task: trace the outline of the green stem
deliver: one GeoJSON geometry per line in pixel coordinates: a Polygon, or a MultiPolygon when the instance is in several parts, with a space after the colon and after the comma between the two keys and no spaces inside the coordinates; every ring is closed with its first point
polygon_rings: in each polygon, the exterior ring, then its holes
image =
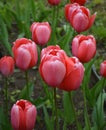
{"type": "Polygon", "coordinates": [[[5,77],[5,92],[6,100],[5,98],[6,110],[6,118],[8,121],[8,79],[9,78],[5,77]]]}
{"type": "Polygon", "coordinates": [[[52,21],[52,34],[50,43],[53,44],[57,43],[56,42],[55,40],[56,36],[55,38],[56,34],[56,28],[57,24],[58,12],[58,6],[54,6],[53,8],[52,21]]]}
{"type": "Polygon", "coordinates": [[[27,98],[29,101],[30,96],[29,98],[29,86],[28,81],[29,83],[28,78],[28,71],[26,69],[25,74],[26,83],[27,93],[27,98]]]}
{"type": "Polygon", "coordinates": [[[77,128],[77,130],[80,130],[79,121],[78,121],[76,112],[72,98],[72,92],[69,92],[70,100],[70,101],[72,105],[72,109],[74,113],[75,120],[77,128]]]}
{"type": "Polygon", "coordinates": [[[85,90],[85,86],[81,89],[83,89],[83,93],[84,103],[84,112],[85,122],[88,129],[89,130],[91,130],[90,122],[88,114],[87,105],[86,95],[85,90]]]}
{"type": "Polygon", "coordinates": [[[55,117],[54,115],[55,119],[54,117],[55,121],[55,127],[54,125],[55,129],[55,130],[59,130],[59,126],[58,117],[57,104],[56,89],[55,87],[54,89],[54,101],[55,113],[55,117]]]}

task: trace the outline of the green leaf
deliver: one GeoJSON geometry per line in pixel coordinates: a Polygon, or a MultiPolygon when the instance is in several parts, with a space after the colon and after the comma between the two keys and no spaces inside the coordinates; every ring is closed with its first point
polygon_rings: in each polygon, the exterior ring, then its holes
{"type": "MultiPolygon", "coordinates": [[[[25,86],[22,90],[19,96],[20,99],[27,99],[27,95],[28,97],[27,92],[27,87],[25,86]]],[[[31,101],[31,98],[34,87],[33,83],[29,82],[28,87],[29,85],[29,95],[31,101]]]]}
{"type": "Polygon", "coordinates": [[[64,92],[63,99],[64,113],[64,117],[67,123],[71,123],[71,125],[74,121],[75,120],[73,107],[72,106],[72,102],[70,101],[70,97],[68,93],[66,92],[64,92]]]}
{"type": "Polygon", "coordinates": [[[0,39],[2,40],[1,44],[3,44],[11,55],[12,55],[11,45],[10,44],[8,40],[8,33],[7,28],[3,20],[1,14],[0,16],[0,39]]]}
{"type": "Polygon", "coordinates": [[[103,130],[103,128],[104,128],[106,124],[105,125],[105,120],[104,107],[104,102],[106,98],[106,93],[102,92],[102,94],[101,92],[96,103],[94,107],[93,113],[92,116],[93,121],[95,128],[96,126],[98,130],[103,130]]]}
{"type": "Polygon", "coordinates": [[[54,122],[51,118],[50,120],[49,113],[47,111],[46,107],[44,106],[43,105],[43,109],[45,117],[44,117],[46,125],[47,130],[54,130],[54,122]]]}

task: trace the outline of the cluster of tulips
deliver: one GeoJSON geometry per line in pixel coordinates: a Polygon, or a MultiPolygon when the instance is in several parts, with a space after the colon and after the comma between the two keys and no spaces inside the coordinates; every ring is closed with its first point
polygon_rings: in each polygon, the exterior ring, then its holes
{"type": "MultiPolygon", "coordinates": [[[[86,36],[82,34],[79,34],[74,37],[72,41],[72,55],[74,56],[68,56],[65,51],[61,49],[59,45],[53,45],[47,46],[47,44],[51,37],[52,32],[52,28],[48,22],[35,22],[31,25],[30,29],[32,34],[32,41],[31,39],[23,38],[18,39],[14,42],[13,43],[12,49],[13,57],[11,56],[5,56],[0,59],[0,71],[3,76],[7,77],[14,73],[15,64],[20,70],[25,71],[37,65],[38,57],[37,45],[38,46],[42,46],[43,49],[41,51],[40,57],[39,72],[43,80],[50,86],[54,88],[57,88],[62,90],[69,91],[75,90],[79,88],[83,80],[84,74],[84,68],[83,63],[87,63],[88,62],[95,56],[96,52],[96,41],[94,36],[90,35],[86,36]]],[[[71,0],[71,3],[68,3],[65,7],[65,13],[66,19],[70,24],[76,32],[80,33],[85,31],[89,29],[95,21],[96,13],[91,16],[90,11],[89,9],[84,6],[86,0],[71,0]]],[[[27,100],[20,99],[13,106],[11,110],[11,123],[14,130],[33,130],[36,119],[37,113],[36,107],[27,100]]],[[[103,63],[102,61],[100,68],[100,72],[102,76],[106,77],[106,61],[104,61],[103,63]]],[[[48,0],[48,3],[54,6],[56,6],[62,1],[60,0],[48,0]]]]}

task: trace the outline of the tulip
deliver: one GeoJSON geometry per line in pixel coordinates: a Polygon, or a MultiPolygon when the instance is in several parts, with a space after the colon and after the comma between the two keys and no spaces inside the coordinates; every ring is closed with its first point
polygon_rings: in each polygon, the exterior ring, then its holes
{"type": "Polygon", "coordinates": [[[48,0],[48,3],[54,6],[59,4],[60,2],[60,0],[48,0]]]}
{"type": "Polygon", "coordinates": [[[64,77],[66,72],[65,61],[65,57],[66,55],[64,51],[59,48],[61,47],[57,46],[47,46],[49,47],[45,48],[41,51],[41,60],[40,64],[39,71],[41,75],[41,76],[46,83],[51,86],[54,87],[58,86],[62,81],[64,77]]]}
{"type": "Polygon", "coordinates": [[[29,39],[25,38],[19,38],[21,39],[17,39],[13,44],[14,44],[12,48],[13,54],[14,54],[14,58],[16,63],[16,66],[20,68],[22,70],[26,70],[30,68],[31,68],[36,65],[38,57],[37,51],[37,47],[35,43],[29,39]]]}
{"type": "Polygon", "coordinates": [[[18,101],[13,105],[13,106],[11,110],[11,122],[13,129],[14,130],[33,130],[36,119],[37,113],[36,107],[28,101],[26,100],[22,100],[22,99],[18,101]]]}
{"type": "Polygon", "coordinates": [[[104,60],[100,65],[100,72],[101,76],[106,77],[106,60],[104,60]]]}
{"type": "Polygon", "coordinates": [[[0,61],[0,70],[3,75],[7,77],[8,76],[12,74],[14,70],[14,59],[10,56],[5,56],[1,58],[0,61]]]}
{"type": "Polygon", "coordinates": [[[39,45],[43,45],[47,44],[48,40],[49,41],[51,34],[51,28],[48,22],[44,22],[38,23],[40,22],[34,22],[31,26],[30,31],[31,29],[32,34],[32,38],[35,42],[35,43],[39,45]]]}
{"type": "Polygon", "coordinates": [[[65,12],[66,18],[70,23],[73,28],[79,33],[87,30],[92,26],[95,20],[96,14],[96,13],[91,16],[89,9],[83,6],[78,5],[80,4],[75,3],[73,4],[67,4],[65,7],[65,12]]]}
{"type": "Polygon", "coordinates": [[[96,52],[96,41],[94,37],[95,36],[89,35],[88,36],[82,35],[78,35],[75,37],[74,38],[72,42],[72,54],[77,57],[80,61],[84,63],[88,62],[95,56],[96,52]]]}
{"type": "Polygon", "coordinates": [[[75,90],[79,88],[82,82],[84,75],[84,67],[83,66],[76,57],[67,57],[66,60],[66,74],[62,82],[58,87],[58,88],[66,91],[70,91],[75,90]]]}
{"type": "Polygon", "coordinates": [[[72,4],[73,3],[78,3],[80,5],[84,5],[86,2],[86,0],[70,0],[72,4]]]}

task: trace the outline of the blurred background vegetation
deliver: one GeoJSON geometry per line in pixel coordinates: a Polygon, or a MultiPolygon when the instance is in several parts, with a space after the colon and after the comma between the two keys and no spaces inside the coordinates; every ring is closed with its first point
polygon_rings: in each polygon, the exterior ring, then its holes
{"type": "MultiPolygon", "coordinates": [[[[3,53],[9,54],[7,53],[11,54],[11,48],[12,42],[16,40],[17,38],[24,37],[31,38],[30,25],[35,21],[48,21],[51,25],[53,20],[52,17],[52,9],[50,5],[48,4],[47,0],[1,0],[0,3],[0,45],[1,55],[5,54],[3,53]]],[[[89,8],[92,14],[95,12],[97,12],[97,16],[94,24],[91,29],[83,33],[86,34],[92,34],[96,37],[97,41],[97,43],[100,47],[100,43],[105,49],[106,45],[106,16],[105,18],[106,12],[106,1],[104,0],[88,0],[85,6],[89,8]]],[[[66,22],[64,14],[64,6],[71,0],[61,0],[61,4],[59,6],[59,13],[57,14],[58,18],[58,22],[57,26],[58,26],[56,30],[55,30],[58,36],[63,36],[65,32],[65,27],[67,22],[66,22]]]]}

